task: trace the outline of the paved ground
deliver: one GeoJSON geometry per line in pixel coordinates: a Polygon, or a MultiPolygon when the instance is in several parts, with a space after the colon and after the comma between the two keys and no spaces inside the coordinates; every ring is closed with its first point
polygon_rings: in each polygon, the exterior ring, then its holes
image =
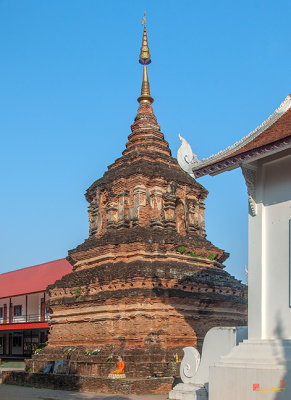
{"type": "Polygon", "coordinates": [[[123,395],[106,394],[83,392],[84,393],[75,392],[44,389],[30,388],[18,386],[0,384],[0,399],[3,400],[81,400],[85,399],[100,400],[164,400],[168,399],[168,395],[123,395]]]}
{"type": "Polygon", "coordinates": [[[15,369],[13,368],[20,369],[24,369],[24,361],[19,360],[9,361],[5,361],[7,360],[3,361],[2,361],[0,365],[0,370],[4,368],[8,368],[15,369]]]}

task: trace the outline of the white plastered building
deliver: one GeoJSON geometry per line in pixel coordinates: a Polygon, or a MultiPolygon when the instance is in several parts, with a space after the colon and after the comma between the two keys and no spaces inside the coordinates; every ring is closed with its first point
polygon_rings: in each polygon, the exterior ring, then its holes
{"type": "Polygon", "coordinates": [[[214,175],[237,168],[241,168],[247,186],[249,202],[248,231],[248,338],[234,348],[228,355],[224,356],[210,368],[209,389],[209,400],[220,400],[276,399],[291,400],[291,195],[291,96],[289,95],[272,115],[260,126],[240,141],[215,155],[201,161],[194,155],[185,139],[181,138],[182,143],[177,156],[180,166],[196,178],[209,174],[214,175]]]}

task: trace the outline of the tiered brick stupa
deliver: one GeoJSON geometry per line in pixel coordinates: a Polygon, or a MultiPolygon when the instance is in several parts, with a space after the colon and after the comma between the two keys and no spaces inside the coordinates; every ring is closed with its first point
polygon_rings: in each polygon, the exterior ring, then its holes
{"type": "MultiPolygon", "coordinates": [[[[104,378],[101,389],[106,390],[104,383],[109,371],[115,363],[115,356],[121,353],[124,357],[126,378],[137,379],[144,383],[146,378],[152,391],[168,391],[169,387],[156,377],[171,377],[177,374],[176,353],[180,359],[185,346],[201,346],[205,334],[213,326],[246,325],[246,287],[222,269],[227,254],[206,240],[204,217],[204,201],[207,195],[207,190],[181,169],[173,157],[153,111],[146,66],[150,61],[145,25],[140,61],[143,66],[143,79],[138,111],[122,156],[112,164],[102,178],[93,183],[87,191],[86,198],[89,203],[90,238],[69,253],[68,259],[75,270],[48,288],[51,323],[48,346],[35,356],[29,365],[35,372],[41,370],[47,361],[69,357],[71,364],[70,373],[104,378]]],[[[140,392],[137,383],[132,391],[140,392]]]]}

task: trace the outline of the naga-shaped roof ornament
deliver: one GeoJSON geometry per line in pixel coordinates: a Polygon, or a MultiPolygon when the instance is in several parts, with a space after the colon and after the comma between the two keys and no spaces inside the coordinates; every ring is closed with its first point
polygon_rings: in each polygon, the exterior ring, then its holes
{"type": "Polygon", "coordinates": [[[190,144],[179,134],[179,138],[181,141],[181,145],[177,152],[177,160],[180,166],[184,171],[188,173],[193,177],[194,177],[192,170],[194,166],[195,166],[200,163],[199,162],[198,157],[193,153],[190,144]]]}

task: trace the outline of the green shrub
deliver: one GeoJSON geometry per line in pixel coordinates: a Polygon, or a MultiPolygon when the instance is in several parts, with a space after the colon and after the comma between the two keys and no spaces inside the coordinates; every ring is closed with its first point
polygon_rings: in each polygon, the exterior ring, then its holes
{"type": "Polygon", "coordinates": [[[186,250],[184,246],[181,246],[177,248],[177,251],[182,254],[184,254],[186,250]]]}
{"type": "Polygon", "coordinates": [[[40,343],[38,344],[36,349],[40,349],[39,350],[47,346],[47,343],[40,343]]]}
{"type": "Polygon", "coordinates": [[[189,255],[192,257],[197,257],[197,255],[194,251],[190,251],[192,252],[189,252],[189,255]]]}
{"type": "Polygon", "coordinates": [[[213,253],[210,253],[207,257],[209,260],[213,261],[215,257],[213,253]]]}

